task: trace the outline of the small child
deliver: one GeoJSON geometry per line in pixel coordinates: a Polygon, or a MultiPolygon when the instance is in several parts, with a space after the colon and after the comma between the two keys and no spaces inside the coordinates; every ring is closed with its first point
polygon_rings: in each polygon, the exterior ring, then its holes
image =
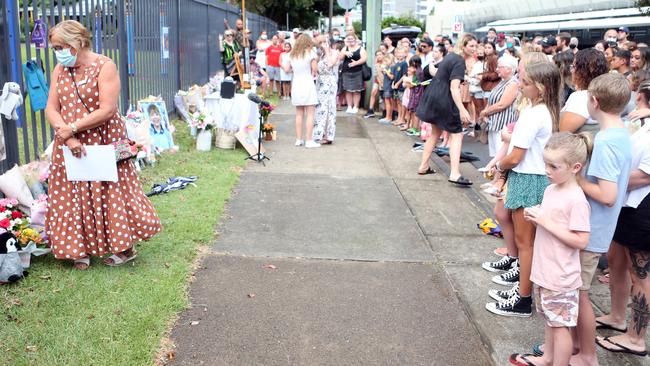
{"type": "Polygon", "coordinates": [[[385,112],[386,112],[385,117],[377,121],[382,124],[393,124],[393,103],[392,96],[393,92],[392,87],[392,81],[394,77],[391,71],[394,64],[394,58],[390,55],[385,55],[383,63],[383,93],[385,112]]]}
{"type": "MultiPolygon", "coordinates": [[[[415,68],[411,66],[410,60],[407,69],[407,73],[395,84],[402,86],[404,89],[401,101],[400,102],[404,112],[403,113],[404,123],[398,126],[401,131],[406,131],[410,129],[411,119],[411,114],[407,109],[410,99],[411,95],[411,91],[415,75],[415,68]]],[[[418,58],[418,56],[412,56],[418,58]]]]}
{"type": "Polygon", "coordinates": [[[410,92],[408,103],[405,107],[407,112],[409,115],[410,127],[406,133],[412,136],[417,136],[421,134],[420,127],[420,123],[419,119],[416,115],[415,111],[420,102],[420,101],[424,88],[421,83],[424,79],[424,73],[422,67],[422,59],[418,56],[413,56],[409,62],[409,70],[412,70],[412,78],[410,85],[407,83],[406,85],[410,92]]]}
{"type": "Polygon", "coordinates": [[[615,231],[618,217],[626,195],[632,157],[631,141],[629,133],[620,116],[630,98],[629,82],[620,74],[607,73],[599,76],[592,80],[588,88],[588,114],[598,122],[600,129],[595,137],[592,157],[585,177],[578,180],[589,201],[592,210],[590,219],[591,235],[587,248],[580,252],[582,285],[580,289],[580,321],[577,326],[580,351],[571,362],[575,364],[597,364],[596,350],[594,340],[596,336],[595,317],[589,297],[589,289],[601,255],[607,252],[615,231]]]}
{"type": "Polygon", "coordinates": [[[573,349],[570,328],[576,327],[578,318],[580,277],[580,250],[586,248],[589,240],[590,222],[590,209],[589,204],[576,178],[585,165],[591,148],[591,136],[587,133],[575,134],[564,132],[552,135],[543,152],[547,175],[551,183],[545,190],[541,205],[524,209],[524,219],[537,225],[534,246],[531,279],[535,285],[534,289],[536,309],[545,319],[545,347],[544,354],[538,357],[516,354],[510,355],[510,364],[568,365],[573,349]]]}
{"type": "MultiPolygon", "coordinates": [[[[291,87],[293,72],[288,72],[284,71],[284,68],[280,67],[280,72],[281,94],[283,100],[289,100],[291,96],[291,87]]],[[[280,56],[280,61],[281,65],[289,62],[289,55],[292,49],[291,43],[285,41],[284,48],[284,52],[280,56]]]]}
{"type": "Polygon", "coordinates": [[[392,79],[391,77],[392,84],[391,86],[393,94],[392,98],[393,100],[393,104],[396,108],[398,112],[397,120],[393,122],[393,125],[399,126],[404,123],[404,108],[401,102],[404,92],[404,86],[401,81],[403,76],[406,75],[408,65],[405,59],[407,52],[407,50],[402,47],[398,47],[395,52],[396,61],[391,69],[392,79]]]}
{"type": "Polygon", "coordinates": [[[379,50],[375,52],[374,67],[374,75],[371,94],[368,111],[363,117],[366,118],[371,118],[375,116],[374,108],[378,95],[380,99],[383,95],[384,66],[383,63],[384,56],[383,51],[379,50]]]}

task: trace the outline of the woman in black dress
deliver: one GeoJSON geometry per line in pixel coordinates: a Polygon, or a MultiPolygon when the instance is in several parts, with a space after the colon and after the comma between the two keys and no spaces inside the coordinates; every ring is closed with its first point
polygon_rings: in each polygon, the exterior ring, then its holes
{"type": "Polygon", "coordinates": [[[473,183],[460,174],[460,157],[463,137],[462,132],[463,126],[467,126],[470,121],[470,114],[463,105],[460,93],[460,83],[464,80],[465,68],[465,61],[462,54],[473,54],[477,46],[477,41],[475,36],[471,34],[465,34],[458,44],[457,52],[447,54],[437,68],[437,72],[429,85],[425,90],[416,112],[417,117],[422,121],[432,124],[432,136],[427,140],[423,151],[421,163],[417,173],[421,175],[434,173],[429,164],[429,159],[442,132],[447,131],[450,137],[450,147],[449,151],[451,170],[448,181],[458,185],[467,186],[473,183]]]}

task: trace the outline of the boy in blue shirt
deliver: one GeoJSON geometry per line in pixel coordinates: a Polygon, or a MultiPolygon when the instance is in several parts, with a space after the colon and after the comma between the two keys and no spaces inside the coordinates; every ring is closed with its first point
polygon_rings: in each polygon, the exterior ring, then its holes
{"type": "Polygon", "coordinates": [[[600,256],[607,252],[615,231],[618,216],[625,199],[631,164],[632,155],[630,135],[620,116],[630,98],[630,91],[628,81],[620,74],[605,74],[593,79],[588,88],[588,109],[590,116],[599,122],[600,130],[596,135],[589,166],[585,177],[578,181],[587,197],[591,207],[591,214],[590,218],[591,232],[589,243],[586,249],[580,252],[582,284],[580,291],[578,323],[576,329],[579,342],[579,353],[571,358],[571,364],[590,365],[598,365],[594,340],[596,335],[596,325],[594,312],[589,297],[589,290],[600,256]]]}
{"type": "Polygon", "coordinates": [[[405,59],[407,51],[404,47],[398,47],[395,52],[396,62],[392,67],[391,70],[393,76],[392,80],[393,100],[393,105],[397,105],[398,115],[397,120],[393,123],[396,125],[400,125],[404,123],[404,107],[402,103],[402,98],[405,90],[404,85],[400,82],[403,76],[407,74],[408,65],[405,59]]]}

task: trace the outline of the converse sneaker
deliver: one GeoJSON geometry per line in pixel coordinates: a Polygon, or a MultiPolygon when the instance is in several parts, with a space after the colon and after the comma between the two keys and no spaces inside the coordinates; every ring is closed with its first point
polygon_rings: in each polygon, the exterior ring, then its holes
{"type": "Polygon", "coordinates": [[[503,256],[500,260],[491,262],[486,262],[482,263],[482,268],[490,272],[508,271],[511,268],[513,264],[517,262],[517,259],[509,256],[503,256]]]}
{"type": "Polygon", "coordinates": [[[515,283],[519,281],[519,270],[518,259],[512,266],[512,268],[506,272],[495,276],[491,278],[492,282],[502,285],[507,286],[511,286],[515,283]]]}
{"type": "Polygon", "coordinates": [[[349,106],[348,106],[345,113],[350,114],[352,113],[352,108],[349,106]]]}
{"type": "Polygon", "coordinates": [[[516,283],[511,289],[507,290],[489,290],[488,295],[493,299],[498,302],[507,300],[516,295],[518,295],[519,291],[519,283],[516,283]]]}
{"type": "Polygon", "coordinates": [[[385,118],[383,118],[379,120],[378,123],[386,125],[390,125],[392,122],[392,121],[385,118]]]}
{"type": "Polygon", "coordinates": [[[298,146],[302,146],[304,143],[304,141],[299,139],[296,139],[295,144],[293,145],[298,146]]]}
{"type": "Polygon", "coordinates": [[[516,317],[530,317],[532,314],[532,301],[531,297],[527,297],[523,298],[518,294],[504,301],[489,303],[486,304],[486,309],[491,312],[498,315],[516,317]]]}
{"type": "Polygon", "coordinates": [[[372,110],[368,110],[368,112],[362,117],[365,118],[371,118],[375,117],[375,114],[373,110],[371,109],[372,110]]]}

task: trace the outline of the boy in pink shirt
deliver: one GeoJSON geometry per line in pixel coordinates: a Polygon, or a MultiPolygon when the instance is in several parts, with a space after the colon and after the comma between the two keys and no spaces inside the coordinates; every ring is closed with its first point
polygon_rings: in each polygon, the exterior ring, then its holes
{"type": "Polygon", "coordinates": [[[591,148],[591,137],[587,134],[574,134],[563,132],[552,136],[546,146],[544,152],[546,174],[552,184],[546,188],[541,206],[526,208],[523,217],[537,225],[535,240],[531,276],[531,280],[535,285],[534,293],[537,311],[546,319],[545,334],[545,350],[543,356],[512,354],[509,363],[516,365],[567,365],[572,355],[573,347],[570,329],[577,326],[579,303],[579,289],[582,284],[581,276],[580,253],[588,244],[590,227],[590,207],[585,195],[577,182],[576,177],[584,166],[591,148]]]}

